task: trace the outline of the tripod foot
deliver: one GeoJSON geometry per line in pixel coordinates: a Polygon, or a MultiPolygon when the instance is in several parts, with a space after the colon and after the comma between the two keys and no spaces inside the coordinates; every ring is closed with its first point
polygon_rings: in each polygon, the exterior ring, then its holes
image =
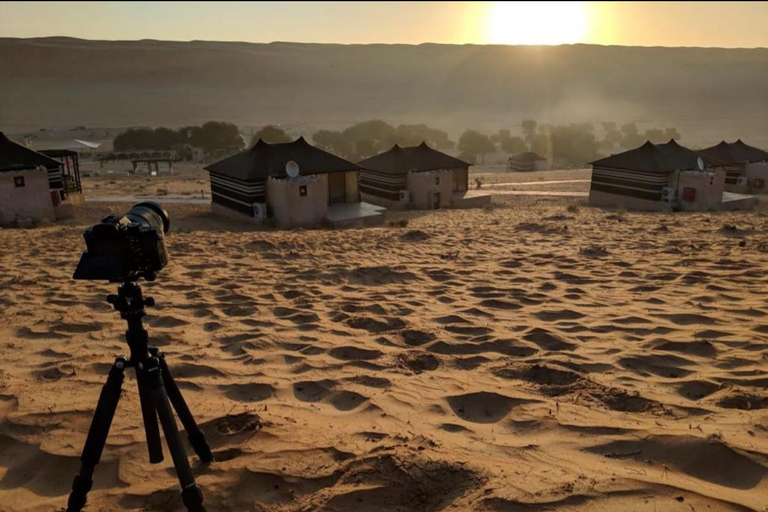
{"type": "Polygon", "coordinates": [[[203,505],[203,496],[201,491],[196,484],[192,484],[191,486],[184,489],[181,494],[183,503],[189,512],[207,512],[203,505]]]}

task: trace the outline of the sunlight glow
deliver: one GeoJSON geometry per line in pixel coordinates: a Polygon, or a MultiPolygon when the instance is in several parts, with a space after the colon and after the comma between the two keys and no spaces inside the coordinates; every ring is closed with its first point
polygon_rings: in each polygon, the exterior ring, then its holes
{"type": "Polygon", "coordinates": [[[586,34],[588,18],[586,3],[577,1],[549,2],[519,1],[521,2],[489,2],[487,11],[486,36],[489,43],[498,44],[546,45],[568,44],[582,42],[586,34]]]}

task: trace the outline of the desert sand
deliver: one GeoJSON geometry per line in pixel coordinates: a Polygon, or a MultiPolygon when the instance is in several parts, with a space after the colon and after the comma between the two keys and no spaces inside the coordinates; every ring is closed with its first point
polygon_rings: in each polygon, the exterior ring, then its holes
{"type": "MultiPolygon", "coordinates": [[[[406,213],[408,226],[341,230],[258,230],[213,219],[205,206],[169,206],[173,227],[168,239],[172,261],[155,282],[143,286],[158,301],[146,320],[153,340],[162,348],[218,459],[208,468],[191,459],[209,511],[567,511],[768,511],[768,306],[768,216],[764,213],[639,214],[586,208],[576,200],[502,196],[489,209],[406,213]]],[[[0,511],[55,511],[63,508],[100,389],[114,356],[125,353],[124,324],[104,300],[114,286],[69,279],[83,248],[82,230],[109,211],[122,211],[128,204],[89,204],[69,223],[30,230],[0,230],[0,511]]],[[[135,382],[130,372],[90,499],[90,511],[182,510],[171,462],[148,464],[135,382]]]]}

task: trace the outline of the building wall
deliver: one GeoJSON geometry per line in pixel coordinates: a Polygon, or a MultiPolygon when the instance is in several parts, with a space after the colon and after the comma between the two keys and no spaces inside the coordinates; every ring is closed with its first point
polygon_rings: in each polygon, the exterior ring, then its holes
{"type": "Polygon", "coordinates": [[[286,228],[301,226],[312,226],[322,222],[328,210],[329,192],[327,175],[310,175],[292,179],[270,178],[267,182],[267,201],[277,225],[286,228]],[[301,195],[302,187],[306,187],[306,195],[301,195]]]}
{"type": "Polygon", "coordinates": [[[211,205],[212,213],[216,216],[241,222],[247,222],[253,224],[261,224],[263,221],[254,217],[254,216],[245,214],[218,203],[212,202],[211,205]]]}
{"type": "Polygon", "coordinates": [[[722,201],[725,182],[725,171],[717,171],[709,170],[707,171],[684,171],[675,173],[670,180],[673,185],[677,187],[677,202],[681,210],[686,211],[711,211],[720,209],[722,201]],[[695,199],[692,201],[686,200],[684,196],[686,188],[690,188],[695,190],[695,199]]]}
{"type": "Polygon", "coordinates": [[[451,169],[453,177],[453,191],[457,192],[464,191],[468,191],[468,185],[469,171],[467,166],[463,168],[457,168],[451,169]]]}
{"type": "Polygon", "coordinates": [[[423,210],[435,209],[435,200],[436,194],[439,194],[439,208],[443,208],[450,207],[453,190],[453,174],[451,170],[440,170],[436,171],[410,172],[407,176],[407,188],[410,192],[412,209],[423,210]]]}
{"type": "Polygon", "coordinates": [[[361,194],[361,201],[364,202],[384,207],[390,210],[398,210],[396,211],[408,210],[411,206],[411,202],[402,202],[398,200],[393,200],[382,197],[378,195],[370,194],[363,192],[361,194]]]}
{"type": "Polygon", "coordinates": [[[359,177],[358,171],[348,171],[345,176],[346,194],[346,202],[349,203],[360,202],[359,177]]]}
{"type": "Polygon", "coordinates": [[[744,174],[748,178],[749,184],[749,192],[757,194],[768,194],[768,162],[758,162],[746,164],[744,174]],[[762,188],[755,186],[755,180],[762,180],[764,184],[762,188]]]}
{"type": "Polygon", "coordinates": [[[0,223],[13,223],[17,217],[28,217],[38,221],[54,221],[56,217],[52,202],[47,170],[28,170],[24,171],[18,171],[0,172],[0,223]],[[14,177],[24,177],[25,187],[16,187],[14,177]]]}
{"type": "Polygon", "coordinates": [[[668,202],[650,200],[641,198],[618,194],[591,189],[589,195],[589,205],[592,206],[607,208],[621,208],[633,211],[671,211],[671,206],[668,202]]]}

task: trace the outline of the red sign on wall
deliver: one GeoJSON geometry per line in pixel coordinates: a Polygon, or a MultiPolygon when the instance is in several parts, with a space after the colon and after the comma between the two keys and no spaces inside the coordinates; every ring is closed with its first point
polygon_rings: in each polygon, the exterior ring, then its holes
{"type": "Polygon", "coordinates": [[[696,197],[696,189],[692,187],[684,187],[682,197],[683,200],[689,202],[694,202],[696,197]]]}

